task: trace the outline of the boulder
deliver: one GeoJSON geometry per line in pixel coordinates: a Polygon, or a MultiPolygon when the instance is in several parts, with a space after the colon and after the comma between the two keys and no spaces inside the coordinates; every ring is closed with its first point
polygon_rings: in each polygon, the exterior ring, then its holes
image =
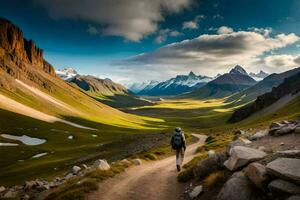
{"type": "Polygon", "coordinates": [[[255,149],[247,147],[241,146],[237,146],[233,148],[232,147],[231,155],[229,159],[224,163],[225,167],[231,171],[234,171],[250,163],[251,162],[257,161],[262,159],[267,155],[265,152],[255,149]]]}
{"type": "Polygon", "coordinates": [[[196,186],[193,190],[193,191],[189,193],[189,197],[192,199],[196,198],[198,195],[199,197],[199,195],[203,190],[203,189],[202,185],[198,185],[200,186],[196,186]]]}
{"type": "Polygon", "coordinates": [[[268,135],[268,132],[264,130],[260,131],[249,137],[249,140],[253,141],[256,140],[260,139],[268,135]]]}
{"type": "Polygon", "coordinates": [[[194,168],[193,172],[196,178],[202,178],[217,170],[224,168],[223,164],[224,162],[227,158],[226,153],[218,153],[213,157],[204,159],[198,162],[196,166],[194,168]]]}
{"type": "Polygon", "coordinates": [[[297,184],[300,184],[300,159],[286,158],[279,158],[267,164],[266,168],[268,173],[288,181],[293,182],[297,184]]]}
{"type": "Polygon", "coordinates": [[[72,171],[73,174],[78,174],[78,172],[82,169],[78,166],[73,166],[72,171]]]}
{"type": "Polygon", "coordinates": [[[300,200],[300,195],[295,195],[291,196],[285,200],[300,200]]]}
{"type": "Polygon", "coordinates": [[[231,178],[226,182],[218,195],[217,200],[260,200],[262,199],[260,194],[259,193],[255,191],[255,189],[247,179],[242,173],[239,173],[239,174],[231,178]]]}
{"type": "Polygon", "coordinates": [[[142,160],[140,159],[133,159],[132,162],[134,165],[141,165],[142,164],[142,160]]]}
{"type": "Polygon", "coordinates": [[[24,190],[27,191],[34,189],[36,186],[37,185],[35,181],[26,181],[24,185],[24,190]]]}
{"type": "Polygon", "coordinates": [[[261,189],[265,187],[269,181],[270,180],[270,176],[267,174],[267,170],[266,170],[265,166],[259,163],[250,163],[245,170],[245,174],[249,179],[256,187],[261,189]]]}
{"type": "Polygon", "coordinates": [[[294,184],[290,182],[285,181],[285,180],[278,179],[273,181],[268,185],[268,188],[272,193],[275,196],[274,194],[293,194],[300,194],[300,186],[294,184]]]}
{"type": "Polygon", "coordinates": [[[226,151],[228,155],[231,155],[231,149],[236,146],[246,146],[246,145],[251,143],[251,141],[243,138],[239,138],[229,143],[229,145],[227,147],[226,151]]]}
{"type": "Polygon", "coordinates": [[[104,160],[98,159],[100,160],[96,160],[94,163],[94,167],[97,169],[102,170],[109,170],[110,168],[110,166],[106,160],[104,160]]]}
{"type": "Polygon", "coordinates": [[[284,151],[277,151],[275,154],[276,156],[281,157],[298,158],[300,157],[300,150],[286,150],[284,151]]]}

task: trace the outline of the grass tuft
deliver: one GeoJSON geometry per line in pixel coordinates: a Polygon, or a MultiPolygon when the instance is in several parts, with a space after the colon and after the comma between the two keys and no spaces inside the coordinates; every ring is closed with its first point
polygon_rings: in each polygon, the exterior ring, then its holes
{"type": "Polygon", "coordinates": [[[156,155],[153,153],[147,153],[143,155],[144,159],[153,160],[157,160],[158,159],[156,155]]]}
{"type": "Polygon", "coordinates": [[[212,188],[216,186],[217,184],[222,183],[223,183],[226,178],[224,172],[220,171],[216,171],[218,172],[214,172],[207,176],[204,180],[204,185],[209,188],[212,188]]]}

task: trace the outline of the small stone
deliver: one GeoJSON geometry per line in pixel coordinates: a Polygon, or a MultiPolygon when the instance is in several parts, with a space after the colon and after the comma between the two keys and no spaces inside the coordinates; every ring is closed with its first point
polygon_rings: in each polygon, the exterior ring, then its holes
{"type": "Polygon", "coordinates": [[[280,144],[280,146],[284,146],[285,145],[282,141],[280,144]]]}
{"type": "Polygon", "coordinates": [[[82,166],[84,169],[88,169],[88,166],[86,164],[82,164],[82,166]]]}
{"type": "Polygon", "coordinates": [[[258,150],[266,152],[266,148],[264,146],[260,146],[259,145],[258,150]]]}
{"type": "Polygon", "coordinates": [[[214,150],[209,150],[208,153],[208,157],[211,158],[216,156],[216,154],[214,150]]]}
{"type": "Polygon", "coordinates": [[[4,192],[6,189],[4,186],[0,186],[0,193],[4,192]]]}
{"type": "Polygon", "coordinates": [[[133,159],[132,162],[134,165],[141,165],[142,164],[142,160],[140,159],[133,159]]]}
{"type": "Polygon", "coordinates": [[[269,190],[271,190],[273,194],[276,193],[294,194],[300,194],[300,187],[292,183],[286,181],[284,180],[279,179],[272,181],[268,186],[269,190]]]}
{"type": "Polygon", "coordinates": [[[67,180],[71,179],[71,178],[75,176],[71,173],[70,173],[66,175],[65,178],[67,180]]]}
{"type": "Polygon", "coordinates": [[[72,171],[73,174],[78,174],[78,172],[82,169],[78,166],[73,166],[72,171]]]}
{"type": "Polygon", "coordinates": [[[4,194],[3,197],[6,198],[17,198],[19,195],[20,194],[16,191],[9,190],[9,191],[4,194]]]}
{"type": "Polygon", "coordinates": [[[189,196],[192,200],[193,199],[199,196],[199,195],[203,190],[203,186],[201,185],[197,186],[196,186],[190,194],[189,192],[189,196]]]}
{"type": "Polygon", "coordinates": [[[97,160],[94,162],[94,166],[96,169],[105,170],[109,170],[110,168],[110,166],[106,160],[103,160],[99,159],[101,160],[97,160]]]}
{"type": "Polygon", "coordinates": [[[251,141],[260,139],[268,135],[268,132],[266,131],[260,131],[258,132],[253,135],[249,137],[249,141],[250,139],[251,141]]]}

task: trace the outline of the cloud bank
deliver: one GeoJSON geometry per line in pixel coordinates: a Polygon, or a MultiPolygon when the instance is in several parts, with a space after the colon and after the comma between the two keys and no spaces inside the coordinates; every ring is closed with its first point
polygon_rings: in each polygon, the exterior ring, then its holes
{"type": "Polygon", "coordinates": [[[120,63],[124,66],[133,66],[151,69],[155,69],[159,66],[164,67],[165,71],[177,73],[189,71],[191,69],[199,73],[210,75],[215,75],[216,71],[221,72],[227,72],[228,68],[236,64],[240,64],[250,71],[256,71],[262,68],[267,68],[269,72],[284,70],[288,68],[296,67],[299,63],[300,58],[296,56],[280,55],[274,56],[276,55],[265,56],[272,52],[296,43],[300,39],[295,33],[285,34],[279,34],[270,36],[270,29],[253,29],[246,31],[235,31],[231,28],[227,27],[222,27],[218,29],[216,34],[203,34],[196,38],[166,45],[152,52],[145,53],[130,58],[120,63]]]}
{"type": "Polygon", "coordinates": [[[77,19],[86,21],[93,24],[94,26],[88,28],[88,32],[94,34],[98,32],[105,35],[116,36],[120,36],[132,41],[138,41],[157,30],[158,23],[164,20],[165,15],[175,14],[190,6],[193,0],[125,0],[67,0],[35,0],[37,4],[45,8],[51,17],[58,19],[77,19]]]}

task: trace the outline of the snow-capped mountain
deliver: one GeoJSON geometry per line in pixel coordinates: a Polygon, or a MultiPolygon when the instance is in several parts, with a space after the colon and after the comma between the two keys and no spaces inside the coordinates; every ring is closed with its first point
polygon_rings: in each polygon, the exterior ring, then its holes
{"type": "Polygon", "coordinates": [[[245,69],[244,70],[241,66],[237,65],[227,73],[224,74],[211,81],[204,86],[189,93],[185,95],[185,97],[192,98],[222,98],[226,96],[229,96],[237,92],[243,91],[243,90],[248,88],[256,84],[256,82],[253,78],[249,76],[245,69]]]}
{"type": "Polygon", "coordinates": [[[71,80],[79,74],[72,68],[70,67],[67,68],[65,68],[61,70],[59,69],[55,71],[58,76],[64,80],[69,81],[71,80]]]}
{"type": "Polygon", "coordinates": [[[233,69],[230,70],[229,74],[237,74],[248,75],[247,71],[242,67],[240,65],[236,65],[233,69]]]}
{"type": "Polygon", "coordinates": [[[138,93],[141,95],[159,96],[172,95],[176,95],[191,91],[204,85],[208,82],[212,80],[212,78],[205,76],[199,76],[195,75],[192,71],[187,75],[179,75],[166,81],[159,83],[152,88],[152,89],[146,91],[144,90],[138,93]]]}
{"type": "Polygon", "coordinates": [[[143,90],[147,87],[149,89],[153,88],[153,87],[159,83],[158,81],[146,81],[144,82],[137,82],[129,84],[124,84],[127,89],[128,89],[134,93],[136,94],[143,90]]]}
{"type": "Polygon", "coordinates": [[[261,81],[262,80],[268,76],[269,76],[269,74],[261,70],[260,72],[256,74],[252,72],[249,74],[249,75],[257,81],[261,81]]]}

